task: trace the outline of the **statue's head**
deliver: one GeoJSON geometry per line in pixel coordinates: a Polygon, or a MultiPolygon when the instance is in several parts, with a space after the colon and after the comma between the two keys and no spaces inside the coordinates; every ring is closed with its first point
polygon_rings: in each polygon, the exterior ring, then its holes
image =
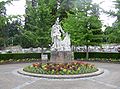
{"type": "Polygon", "coordinates": [[[58,17],[55,23],[57,26],[59,23],[59,19],[58,17]]]}

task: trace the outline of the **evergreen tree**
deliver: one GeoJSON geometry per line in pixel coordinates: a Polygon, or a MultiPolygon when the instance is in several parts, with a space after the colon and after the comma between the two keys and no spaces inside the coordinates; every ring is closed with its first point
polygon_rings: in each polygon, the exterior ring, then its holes
{"type": "Polygon", "coordinates": [[[8,39],[7,40],[7,44],[10,45],[19,45],[20,44],[18,40],[16,40],[16,37],[19,35],[21,35],[21,31],[19,27],[22,25],[21,21],[19,20],[14,20],[10,23],[9,21],[7,24],[6,30],[8,39]]]}

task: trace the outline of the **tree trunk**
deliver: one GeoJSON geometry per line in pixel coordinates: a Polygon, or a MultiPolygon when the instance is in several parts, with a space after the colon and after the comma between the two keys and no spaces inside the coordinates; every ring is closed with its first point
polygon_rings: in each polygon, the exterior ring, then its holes
{"type": "Polygon", "coordinates": [[[12,47],[13,45],[13,36],[12,38],[12,47]]]}
{"type": "Polygon", "coordinates": [[[86,49],[86,60],[88,60],[89,56],[89,52],[88,48],[89,46],[87,44],[86,49]]]}
{"type": "Polygon", "coordinates": [[[6,41],[4,39],[4,48],[6,48],[6,41]]]}
{"type": "Polygon", "coordinates": [[[43,45],[41,48],[41,57],[43,54],[43,45]]]}

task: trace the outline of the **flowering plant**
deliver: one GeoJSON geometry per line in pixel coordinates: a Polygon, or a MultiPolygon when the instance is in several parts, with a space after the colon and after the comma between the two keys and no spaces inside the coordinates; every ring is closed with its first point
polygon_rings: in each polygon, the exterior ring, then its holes
{"type": "Polygon", "coordinates": [[[97,71],[97,69],[94,65],[79,61],[72,61],[74,62],[64,63],[36,63],[32,64],[32,66],[25,67],[24,70],[25,71],[34,73],[45,74],[60,75],[64,75],[64,74],[68,75],[73,74],[80,74],[89,73],[97,71]]]}

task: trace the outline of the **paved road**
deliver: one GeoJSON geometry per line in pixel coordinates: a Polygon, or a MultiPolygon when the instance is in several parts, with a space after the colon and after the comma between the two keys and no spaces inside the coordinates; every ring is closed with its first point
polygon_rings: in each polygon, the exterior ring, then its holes
{"type": "Polygon", "coordinates": [[[56,79],[44,79],[32,77],[30,77],[18,74],[16,71],[18,69],[23,67],[27,65],[30,65],[30,63],[25,63],[21,64],[12,64],[0,65],[0,89],[120,89],[120,64],[116,64],[100,63],[93,63],[91,64],[95,64],[97,67],[102,68],[105,70],[105,73],[101,75],[94,77],[89,78],[75,79],[60,79],[62,80],[56,79]]]}

